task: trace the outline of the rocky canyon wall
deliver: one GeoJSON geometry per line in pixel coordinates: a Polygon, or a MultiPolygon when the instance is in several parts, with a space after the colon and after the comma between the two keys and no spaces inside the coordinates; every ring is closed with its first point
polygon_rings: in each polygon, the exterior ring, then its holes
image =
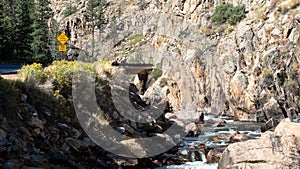
{"type": "MultiPolygon", "coordinates": [[[[119,58],[129,63],[151,63],[163,70],[163,77],[173,78],[175,69],[181,64],[181,69],[176,72],[181,72],[180,80],[184,82],[181,87],[193,86],[193,90],[180,90],[182,96],[184,92],[189,92],[188,95],[197,95],[197,102],[182,98],[173,100],[171,104],[197,104],[200,111],[216,115],[225,114],[233,116],[238,120],[255,121],[266,121],[272,118],[281,119],[298,115],[300,102],[299,95],[300,29],[300,2],[291,0],[281,1],[273,0],[269,1],[263,0],[236,0],[227,2],[235,4],[246,4],[246,18],[234,26],[228,24],[218,25],[212,24],[210,19],[215,6],[226,1],[196,0],[160,0],[114,1],[108,0],[105,11],[109,22],[97,37],[95,53],[99,59],[114,60],[119,58]]],[[[87,52],[91,46],[89,26],[82,17],[85,9],[85,1],[76,2],[79,11],[71,16],[64,18],[61,15],[62,8],[52,3],[53,7],[57,11],[55,15],[63,27],[69,22],[71,26],[72,34],[71,42],[87,52]]],[[[90,53],[84,52],[84,57],[90,53]]]]}

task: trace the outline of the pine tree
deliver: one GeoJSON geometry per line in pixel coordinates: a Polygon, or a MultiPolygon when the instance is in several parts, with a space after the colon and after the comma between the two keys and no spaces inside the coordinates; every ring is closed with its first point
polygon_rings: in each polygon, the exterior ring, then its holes
{"type": "Polygon", "coordinates": [[[43,61],[48,61],[52,60],[52,58],[49,46],[50,42],[49,31],[48,24],[47,26],[48,21],[51,17],[51,9],[48,4],[50,4],[48,0],[39,0],[35,3],[34,8],[35,12],[33,13],[32,17],[34,21],[32,26],[33,30],[32,37],[33,37],[33,41],[31,45],[32,48],[34,53],[33,56],[34,59],[45,60],[43,61]]]}
{"type": "Polygon", "coordinates": [[[33,11],[33,1],[29,0],[17,0],[14,2],[15,16],[15,29],[14,38],[16,53],[19,59],[24,59],[32,56],[31,44],[32,42],[32,37],[31,35],[33,31],[32,28],[33,21],[30,15],[33,11]]]}
{"type": "MultiPolygon", "coordinates": [[[[3,0],[0,0],[0,32],[3,32],[0,35],[0,57],[3,57],[4,55],[4,38],[5,38],[3,34],[4,32],[4,22],[3,24],[4,20],[4,5],[3,0]]],[[[2,59],[4,58],[0,58],[1,59],[2,59]]]]}
{"type": "Polygon", "coordinates": [[[1,59],[13,59],[14,53],[12,40],[13,36],[13,26],[12,15],[13,13],[12,6],[9,2],[9,1],[4,0],[0,0],[0,32],[1,30],[0,37],[0,55],[1,59]]]}
{"type": "MultiPolygon", "coordinates": [[[[49,45],[51,55],[54,56],[54,57],[59,55],[58,46],[59,46],[59,42],[57,41],[57,37],[58,37],[60,33],[59,29],[59,25],[55,19],[51,18],[49,22],[49,27],[50,25],[49,30],[50,30],[49,35],[50,40],[49,45]]],[[[56,58],[51,58],[54,59],[56,58]]]]}
{"type": "Polygon", "coordinates": [[[92,33],[92,57],[94,57],[95,39],[95,30],[96,26],[97,26],[101,33],[101,30],[106,23],[105,17],[104,14],[104,9],[106,2],[106,0],[89,0],[87,4],[87,12],[86,10],[85,16],[86,22],[90,22],[91,23],[92,33]]]}
{"type": "Polygon", "coordinates": [[[106,2],[105,0],[100,0],[99,3],[97,14],[96,25],[100,31],[100,33],[106,23],[105,15],[104,13],[104,9],[106,2]]]}

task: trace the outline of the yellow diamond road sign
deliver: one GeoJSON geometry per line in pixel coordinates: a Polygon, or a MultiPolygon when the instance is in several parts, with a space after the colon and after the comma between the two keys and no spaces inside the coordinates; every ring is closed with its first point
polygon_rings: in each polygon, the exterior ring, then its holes
{"type": "Polygon", "coordinates": [[[64,44],[60,45],[59,46],[59,51],[61,52],[65,52],[66,50],[66,45],[64,44]]]}
{"type": "Polygon", "coordinates": [[[65,44],[69,39],[64,33],[61,33],[57,38],[57,39],[61,44],[65,44]]]}

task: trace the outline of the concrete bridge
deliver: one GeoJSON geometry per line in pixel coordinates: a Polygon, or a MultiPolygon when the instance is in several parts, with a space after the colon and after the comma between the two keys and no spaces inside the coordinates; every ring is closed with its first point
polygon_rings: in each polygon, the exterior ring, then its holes
{"type": "Polygon", "coordinates": [[[153,67],[153,65],[151,64],[131,64],[123,63],[125,64],[120,64],[116,66],[124,68],[127,74],[148,74],[152,71],[153,67]]]}

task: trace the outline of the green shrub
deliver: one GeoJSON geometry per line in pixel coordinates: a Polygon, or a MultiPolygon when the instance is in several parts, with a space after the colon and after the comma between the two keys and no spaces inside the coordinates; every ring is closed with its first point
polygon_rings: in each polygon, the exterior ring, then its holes
{"type": "Polygon", "coordinates": [[[179,35],[180,38],[184,38],[188,36],[190,32],[187,31],[189,30],[180,30],[179,35]]]}
{"type": "Polygon", "coordinates": [[[222,24],[227,22],[231,25],[234,25],[244,18],[245,18],[245,5],[243,4],[237,6],[233,6],[233,5],[229,3],[227,4],[223,4],[216,7],[213,13],[212,18],[212,22],[216,24],[222,24]]]}
{"type": "Polygon", "coordinates": [[[231,89],[230,84],[227,88],[227,95],[230,96],[231,96],[231,89]]]}
{"type": "Polygon", "coordinates": [[[47,79],[48,78],[47,74],[43,71],[43,67],[42,64],[38,63],[32,63],[34,64],[24,66],[19,70],[18,71],[19,76],[21,80],[32,83],[44,83],[47,79]]]}
{"type": "Polygon", "coordinates": [[[90,75],[94,74],[93,65],[92,63],[87,63],[70,61],[62,60],[60,61],[55,61],[49,66],[45,69],[45,71],[52,82],[54,86],[54,93],[56,96],[60,94],[67,98],[70,93],[71,95],[73,77],[74,73],[75,72],[80,70],[81,72],[83,69],[84,73],[92,74],[90,75]]]}
{"type": "Polygon", "coordinates": [[[299,83],[297,81],[290,79],[288,79],[283,85],[283,86],[286,92],[287,91],[289,93],[294,93],[292,94],[298,95],[299,93],[299,83]]]}
{"type": "Polygon", "coordinates": [[[231,4],[223,4],[218,6],[217,6],[214,11],[212,17],[212,22],[214,23],[221,24],[226,22],[229,16],[226,16],[226,14],[228,14],[226,11],[234,6],[231,4]]]}
{"type": "Polygon", "coordinates": [[[136,35],[131,35],[133,36],[129,37],[130,43],[132,45],[134,45],[141,41],[144,37],[144,35],[142,34],[134,34],[136,35]]]}
{"type": "Polygon", "coordinates": [[[64,17],[67,17],[75,13],[76,11],[77,13],[77,8],[74,6],[69,6],[65,9],[64,13],[64,17]]]}
{"type": "MultiPolygon", "coordinates": [[[[78,71],[92,75],[98,75],[102,77],[105,75],[111,75],[113,71],[110,62],[106,61],[99,61],[92,63],[78,62],[62,60],[60,61],[54,61],[52,64],[45,68],[43,68],[41,64],[33,63],[35,64],[29,65],[24,66],[18,71],[20,79],[26,82],[30,81],[36,84],[43,84],[47,81],[51,82],[53,86],[53,94],[56,96],[62,95],[67,99],[71,93],[72,87],[72,83],[74,76],[74,72],[78,71]]],[[[79,73],[75,75],[82,75],[79,73]]]]}
{"type": "Polygon", "coordinates": [[[158,80],[157,79],[162,76],[162,72],[163,73],[161,69],[157,68],[154,68],[151,73],[151,75],[154,79],[158,80]]]}
{"type": "Polygon", "coordinates": [[[273,76],[273,74],[271,70],[267,68],[263,68],[262,71],[262,75],[261,73],[262,77],[268,77],[273,76]]]}

